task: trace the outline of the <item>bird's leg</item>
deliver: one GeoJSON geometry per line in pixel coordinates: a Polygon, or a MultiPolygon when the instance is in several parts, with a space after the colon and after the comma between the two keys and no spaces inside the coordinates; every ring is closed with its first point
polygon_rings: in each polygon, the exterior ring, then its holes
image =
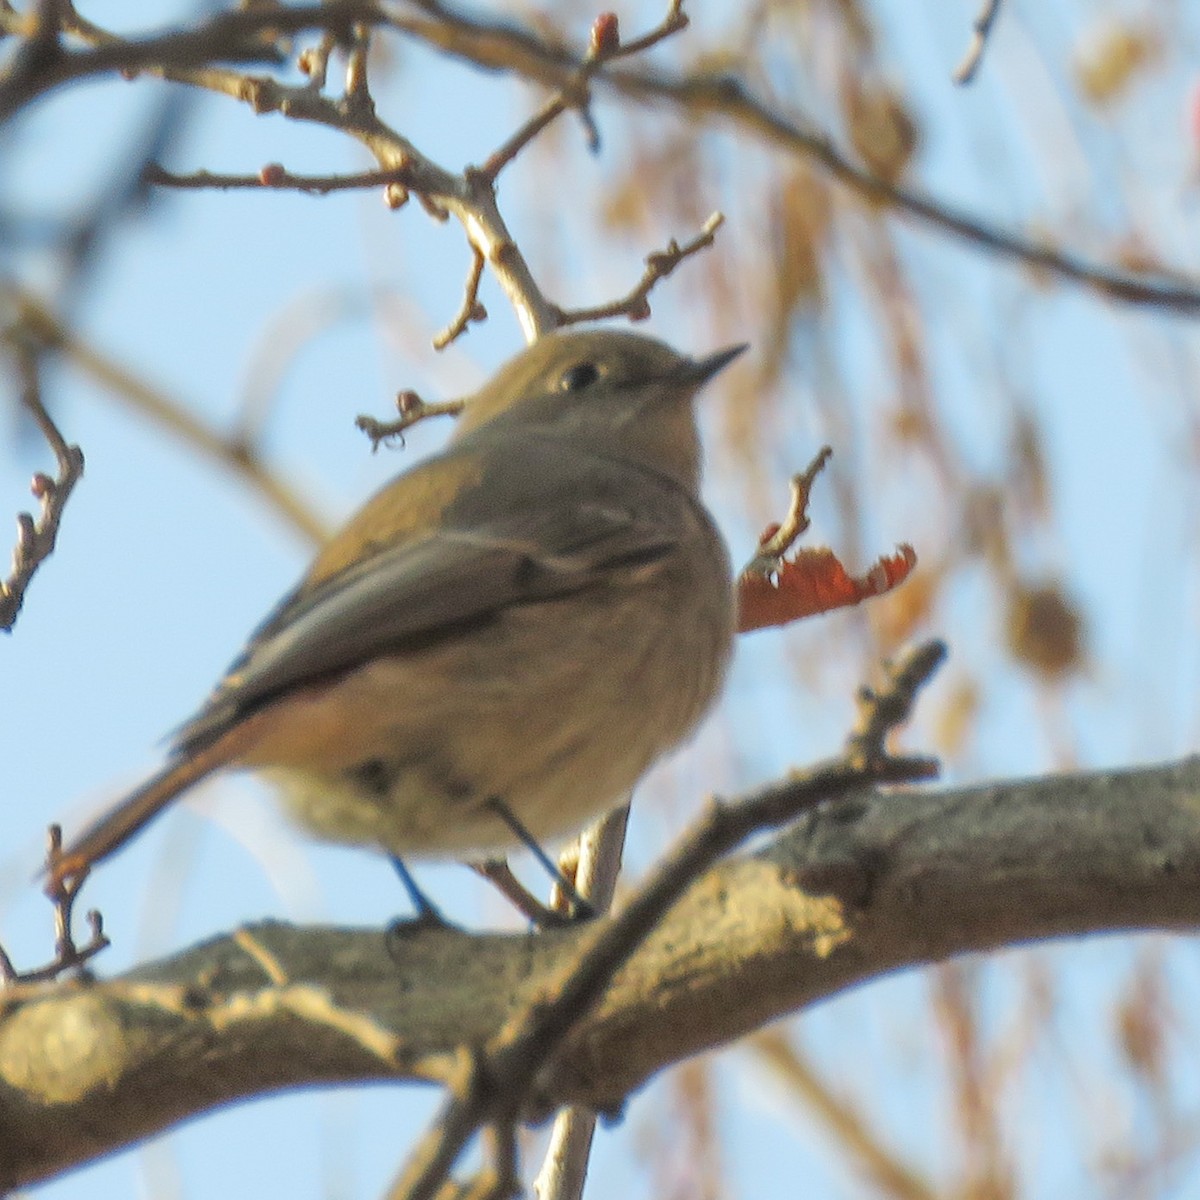
{"type": "Polygon", "coordinates": [[[486,801],[485,806],[498,815],[516,838],[530,851],[560,889],[568,904],[568,917],[573,920],[588,919],[596,915],[593,906],[578,893],[574,886],[531,834],[503,801],[493,796],[486,801]]]}
{"type": "Polygon", "coordinates": [[[421,889],[400,857],[394,854],[389,855],[389,859],[398,876],[416,911],[416,916],[412,919],[396,922],[394,927],[407,928],[438,926],[448,927],[450,924],[434,904],[421,889]]]}

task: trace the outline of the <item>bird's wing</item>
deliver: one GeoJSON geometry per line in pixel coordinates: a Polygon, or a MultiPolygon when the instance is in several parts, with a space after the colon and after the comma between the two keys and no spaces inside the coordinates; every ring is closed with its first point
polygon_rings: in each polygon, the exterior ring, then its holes
{"type": "Polygon", "coordinates": [[[484,622],[513,606],[555,599],[612,579],[616,573],[651,564],[672,554],[678,540],[656,523],[643,521],[610,496],[588,503],[559,495],[471,528],[449,528],[375,549],[347,567],[313,584],[303,584],[289,596],[256,634],[199,714],[176,733],[176,749],[194,749],[221,735],[242,716],[289,689],[356,667],[374,658],[421,647],[465,627],[484,622]]]}

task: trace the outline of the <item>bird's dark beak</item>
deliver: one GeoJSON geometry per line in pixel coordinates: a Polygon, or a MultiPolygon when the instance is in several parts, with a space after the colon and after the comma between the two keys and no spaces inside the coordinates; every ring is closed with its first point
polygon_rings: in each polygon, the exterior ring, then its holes
{"type": "Polygon", "coordinates": [[[713,377],[748,348],[748,343],[743,343],[717,352],[704,358],[687,360],[681,368],[682,378],[698,387],[713,377]]]}

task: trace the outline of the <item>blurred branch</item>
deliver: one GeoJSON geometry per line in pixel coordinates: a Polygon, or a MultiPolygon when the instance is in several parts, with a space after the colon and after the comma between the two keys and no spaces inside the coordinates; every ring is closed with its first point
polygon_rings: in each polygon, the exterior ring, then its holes
{"type": "Polygon", "coordinates": [[[21,380],[21,400],[54,454],[59,472],[54,479],[38,471],[33,477],[30,491],[40,503],[41,511],[36,521],[30,513],[22,512],[17,515],[18,539],[13,552],[11,573],[7,579],[0,581],[0,630],[11,631],[21,610],[27,589],[40,565],[54,552],[61,519],[67,502],[84,469],[83,454],[78,446],[67,444],[43,403],[40,382],[40,347],[36,345],[23,318],[18,316],[17,321],[4,332],[5,347],[13,360],[21,380]]]}
{"type": "Polygon", "coordinates": [[[813,1065],[781,1028],[770,1028],[755,1034],[749,1041],[749,1049],[758,1059],[808,1110],[819,1118],[854,1163],[858,1165],[880,1195],[897,1200],[938,1200],[939,1193],[922,1176],[916,1165],[905,1162],[901,1156],[887,1147],[865,1113],[848,1098],[837,1094],[829,1082],[821,1077],[813,1065]]]}
{"type": "Polygon", "coordinates": [[[971,82],[975,75],[981,60],[989,36],[1000,9],[1000,0],[983,0],[982,6],[973,23],[973,36],[963,59],[952,75],[953,81],[961,86],[971,82]]]}
{"type": "MultiPolygon", "coordinates": [[[[537,1095],[546,1106],[575,1103],[611,1113],[650,1076],[679,1060],[753,1031],[768,1021],[900,969],[1045,938],[1150,929],[1194,933],[1200,925],[1200,757],[1162,766],[1046,777],[951,789],[862,791],[816,809],[756,853],[728,858],[689,887],[538,1076],[537,1095]]],[[[463,1069],[460,1045],[489,1045],[536,1000],[546,998],[595,937],[615,921],[539,933],[467,934],[450,928],[413,932],[394,959],[380,930],[300,929],[278,922],[259,923],[108,981],[5,989],[0,1005],[0,1188],[31,1184],[229,1101],[286,1089],[371,1080],[444,1081],[463,1069]],[[47,1112],[53,1112],[55,1137],[46,1137],[47,1112]]],[[[811,777],[762,789],[783,802],[811,777]]]]}
{"type": "Polygon", "coordinates": [[[249,8],[217,14],[186,29],[177,28],[142,38],[120,38],[81,18],[69,0],[56,0],[56,22],[47,30],[43,22],[31,38],[26,16],[0,5],[0,33],[25,38],[26,48],[39,36],[44,47],[40,56],[21,55],[0,78],[0,124],[29,102],[65,84],[116,71],[131,76],[142,70],[197,66],[213,61],[259,60],[279,58],[263,35],[276,39],[310,30],[332,30],[345,37],[355,19],[383,20],[376,4],[342,0],[332,4],[249,8]],[[60,43],[67,36],[87,43],[84,49],[68,49],[60,43]]]}
{"type": "Polygon", "coordinates": [[[269,505],[270,509],[310,542],[319,543],[327,536],[327,526],[296,490],[264,463],[255,447],[246,441],[227,436],[205,423],[167,395],[83,341],[58,320],[56,316],[29,293],[15,291],[10,295],[20,309],[23,325],[40,345],[59,353],[86,376],[103,385],[114,397],[160,427],[190,448],[235,474],[269,505]]]}
{"type": "MultiPolygon", "coordinates": [[[[727,122],[786,152],[811,160],[864,200],[885,206],[992,253],[1079,284],[1109,298],[1189,315],[1200,312],[1200,281],[1140,275],[1112,269],[1044,243],[1032,241],[989,224],[918,191],[887,182],[852,162],[825,133],[799,118],[785,116],[733,75],[683,74],[625,68],[598,72],[594,80],[637,102],[671,106],[692,118],[727,122]]],[[[438,4],[421,4],[424,15],[397,15],[391,24],[445,52],[487,69],[507,71],[552,87],[561,87],[580,61],[569,52],[528,31],[509,24],[472,18],[438,4]]]]}
{"type": "Polygon", "coordinates": [[[1017,1186],[1001,1115],[1004,1091],[991,1076],[978,991],[973,985],[976,974],[967,963],[948,963],[932,974],[933,1025],[944,1040],[944,1056],[949,1077],[950,1108],[958,1131],[963,1167],[959,1186],[964,1195],[1016,1195],[1017,1186]]]}

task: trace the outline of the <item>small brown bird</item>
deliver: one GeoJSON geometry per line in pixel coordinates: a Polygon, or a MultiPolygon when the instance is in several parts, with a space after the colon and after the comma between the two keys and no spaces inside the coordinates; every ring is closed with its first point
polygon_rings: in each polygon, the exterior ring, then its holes
{"type": "Polygon", "coordinates": [[[467,403],[449,448],[399,476],[371,499],[325,547],[299,585],[261,626],[199,713],[177,733],[167,765],[68,844],[50,868],[54,884],[78,875],[119,848],[178,794],[220,768],[249,768],[278,784],[292,816],[318,837],[407,855],[464,857],[570,834],[621,800],[653,761],[687,735],[712,703],[723,680],[735,626],[730,566],[724,545],[699,497],[701,454],[692,401],[699,387],[745,348],[740,346],[694,361],[657,341],[627,332],[593,330],[546,336],[511,361],[467,403]]]}

